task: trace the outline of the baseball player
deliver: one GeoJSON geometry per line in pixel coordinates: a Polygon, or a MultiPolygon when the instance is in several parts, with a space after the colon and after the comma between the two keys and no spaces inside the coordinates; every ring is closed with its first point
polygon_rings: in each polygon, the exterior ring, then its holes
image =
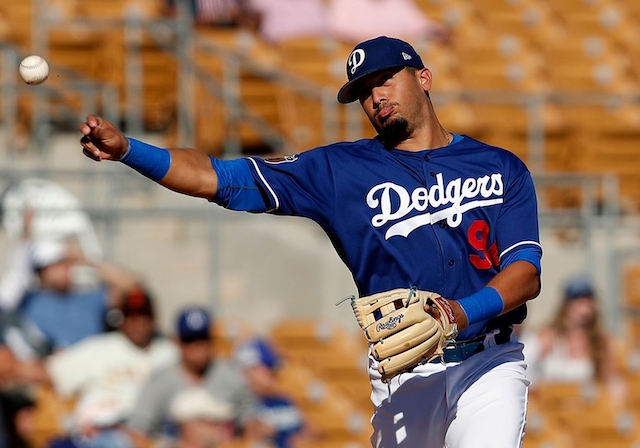
{"type": "Polygon", "coordinates": [[[429,94],[433,75],[410,44],[403,41],[383,36],[358,44],[346,61],[348,82],[338,91],[339,103],[358,101],[379,135],[372,139],[337,143],[279,159],[242,158],[235,160],[220,160],[193,149],[163,149],[130,138],[99,117],[90,115],[80,127],[84,154],[96,160],[118,160],[171,190],[208,199],[229,209],[309,217],[321,226],[352,273],[361,299],[367,299],[363,306],[353,297],[354,310],[370,342],[370,373],[374,410],[372,447],[511,448],[521,446],[524,430],[528,387],[521,345],[515,338],[512,327],[526,318],[525,302],[539,294],[541,249],[539,242],[536,199],[533,182],[525,165],[513,153],[446,130],[437,119],[429,94]],[[425,331],[413,331],[407,339],[395,330],[417,321],[425,331]],[[376,295],[404,288],[409,294],[391,302],[376,295]],[[427,346],[419,361],[406,361],[427,346]],[[417,300],[421,307],[417,314],[412,304],[417,300]],[[397,310],[388,315],[387,306],[395,306],[397,310]],[[386,348],[393,348],[392,354],[380,354],[386,348]],[[385,302],[384,309],[371,305],[385,302]]]}

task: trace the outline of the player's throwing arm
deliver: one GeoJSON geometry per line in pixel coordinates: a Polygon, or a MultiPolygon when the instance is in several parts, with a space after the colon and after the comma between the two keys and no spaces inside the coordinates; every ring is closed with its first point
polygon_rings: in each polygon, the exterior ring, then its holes
{"type": "Polygon", "coordinates": [[[180,148],[170,149],[160,148],[132,138],[128,138],[117,128],[111,123],[98,116],[90,115],[79,129],[82,134],[81,143],[84,155],[96,161],[109,160],[122,162],[147,177],[170,189],[188,195],[210,199],[217,193],[217,177],[210,158],[206,153],[193,149],[180,148]]]}

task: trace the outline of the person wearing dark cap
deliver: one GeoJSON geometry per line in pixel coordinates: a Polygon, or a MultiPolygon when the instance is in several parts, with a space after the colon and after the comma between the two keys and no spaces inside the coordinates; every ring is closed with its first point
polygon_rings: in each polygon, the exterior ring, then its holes
{"type": "MultiPolygon", "coordinates": [[[[50,382],[59,396],[65,398],[74,398],[76,403],[73,414],[73,433],[82,438],[87,446],[101,446],[105,439],[110,440],[127,438],[121,425],[133,412],[137,396],[145,382],[153,372],[176,362],[179,356],[178,349],[172,340],[158,332],[155,324],[153,299],[143,288],[134,288],[126,296],[120,307],[121,318],[115,331],[92,336],[50,356],[43,363],[50,382]]],[[[117,446],[111,441],[112,446],[117,446]]]]}
{"type": "MultiPolygon", "coordinates": [[[[192,148],[158,148],[125,135],[111,123],[92,114],[80,125],[82,153],[96,161],[120,161],[168,189],[208,200],[233,210],[305,217],[319,224],[353,275],[360,299],[403,288],[408,299],[418,290],[432,292],[447,314],[438,314],[432,306],[418,307],[416,337],[407,337],[407,344],[390,344],[397,368],[392,377],[386,375],[386,351],[370,351],[369,373],[374,407],[372,442],[373,446],[442,447],[490,446],[496,448],[520,446],[524,433],[528,386],[522,349],[512,326],[524,322],[527,301],[539,295],[542,248],[539,241],[537,202],[532,176],[524,163],[513,153],[448,130],[438,119],[430,94],[435,78],[411,43],[387,36],[380,36],[357,44],[346,60],[347,81],[337,93],[338,103],[359,102],[377,135],[373,138],[330,144],[285,157],[222,160],[192,148]],[[436,358],[428,337],[433,336],[448,347],[436,358]],[[430,316],[434,316],[444,325],[431,326],[430,316]]],[[[379,327],[392,333],[417,321],[406,319],[399,325],[401,310],[380,312],[379,327]]]]}
{"type": "Polygon", "coordinates": [[[528,376],[532,381],[532,391],[540,388],[546,383],[582,383],[601,382],[610,385],[614,396],[620,396],[620,381],[613,358],[613,342],[603,327],[597,301],[597,295],[592,280],[587,275],[579,275],[567,279],[563,289],[563,297],[557,312],[550,324],[540,329],[525,332],[522,337],[525,347],[524,353],[529,366],[528,376]]]}
{"type": "Polygon", "coordinates": [[[232,361],[214,357],[212,345],[212,323],[210,313],[202,307],[188,307],[181,311],[176,322],[176,334],[180,351],[180,361],[154,374],[144,385],[132,415],[128,422],[128,426],[137,433],[152,439],[175,437],[176,423],[172,418],[170,410],[172,401],[180,391],[193,387],[203,387],[214,397],[231,405],[236,428],[240,431],[252,417],[255,401],[241,373],[232,361]]]}

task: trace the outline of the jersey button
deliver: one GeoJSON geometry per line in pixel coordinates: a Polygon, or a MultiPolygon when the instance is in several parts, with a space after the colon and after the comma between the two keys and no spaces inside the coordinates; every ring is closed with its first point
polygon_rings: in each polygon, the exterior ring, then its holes
{"type": "Polygon", "coordinates": [[[431,171],[430,174],[431,177],[435,177],[436,176],[435,172],[431,171]]]}
{"type": "Polygon", "coordinates": [[[425,155],[424,158],[425,161],[428,162],[429,162],[430,159],[428,155],[425,155]]]}
{"type": "Polygon", "coordinates": [[[439,227],[443,229],[447,227],[446,221],[445,220],[441,220],[439,223],[439,227]]]}
{"type": "Polygon", "coordinates": [[[454,266],[455,262],[455,261],[451,259],[449,260],[448,261],[449,266],[454,266]]]}

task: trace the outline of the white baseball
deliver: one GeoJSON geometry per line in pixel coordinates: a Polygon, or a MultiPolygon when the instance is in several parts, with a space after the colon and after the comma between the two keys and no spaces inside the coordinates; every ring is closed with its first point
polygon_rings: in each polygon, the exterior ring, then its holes
{"type": "Polygon", "coordinates": [[[19,71],[20,75],[27,84],[34,85],[40,84],[48,78],[49,74],[49,66],[45,59],[37,55],[29,55],[20,62],[19,71]]]}

